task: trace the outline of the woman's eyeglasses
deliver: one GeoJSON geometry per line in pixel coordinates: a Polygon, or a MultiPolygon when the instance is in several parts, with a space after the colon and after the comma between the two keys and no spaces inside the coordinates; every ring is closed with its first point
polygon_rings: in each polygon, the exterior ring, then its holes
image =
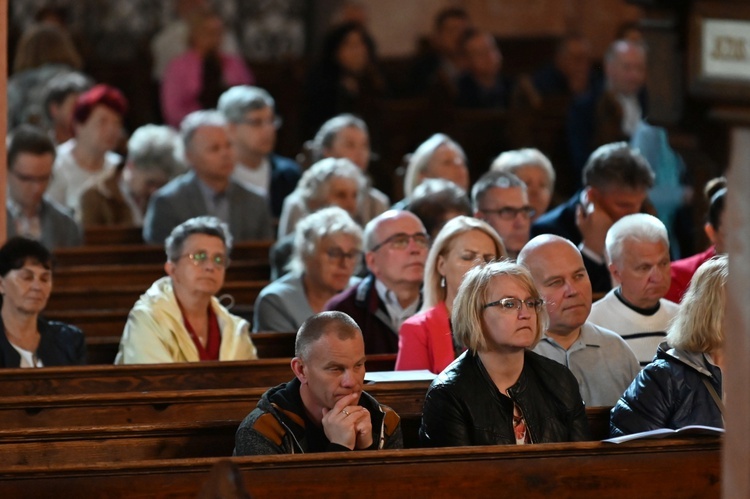
{"type": "Polygon", "coordinates": [[[508,312],[519,312],[524,304],[529,311],[538,312],[544,303],[543,299],[534,299],[522,300],[518,298],[508,298],[504,298],[484,305],[483,309],[496,306],[501,308],[501,310],[508,312]]]}

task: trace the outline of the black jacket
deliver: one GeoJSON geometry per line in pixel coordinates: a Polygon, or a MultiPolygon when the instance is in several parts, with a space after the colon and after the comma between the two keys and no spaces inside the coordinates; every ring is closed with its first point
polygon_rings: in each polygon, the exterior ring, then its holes
{"type": "Polygon", "coordinates": [[[611,411],[610,428],[610,436],[617,436],[664,428],[677,429],[690,425],[702,425],[723,428],[723,420],[720,410],[703,381],[708,380],[718,396],[722,397],[722,374],[719,368],[709,363],[702,353],[671,349],[666,342],[659,346],[655,359],[640,372],[611,411]]]}
{"type": "MultiPolygon", "coordinates": [[[[37,356],[45,367],[53,366],[80,365],[86,364],[86,348],[84,336],[80,329],[64,323],[44,320],[40,316],[37,321],[37,327],[40,334],[40,342],[36,352],[37,356]]],[[[15,350],[6,337],[4,324],[0,320],[0,367],[19,367],[21,359],[19,353],[15,350]]]]}
{"type": "MultiPolygon", "coordinates": [[[[265,392],[256,408],[243,420],[235,436],[234,456],[253,455],[284,454],[306,453],[310,451],[306,429],[307,420],[299,391],[301,383],[296,378],[290,382],[280,385],[265,392]]],[[[373,435],[373,445],[369,449],[403,448],[403,441],[399,417],[391,408],[380,404],[366,392],[363,392],[357,404],[367,409],[370,413],[373,435]]],[[[348,448],[329,442],[327,451],[348,451],[348,448]]]]}
{"type": "Polygon", "coordinates": [[[560,364],[530,351],[525,351],[524,366],[517,383],[510,388],[510,397],[500,393],[477,355],[466,351],[434,380],[427,394],[424,406],[422,423],[419,434],[421,443],[429,447],[476,445],[515,444],[515,435],[513,427],[513,402],[519,406],[525,418],[527,429],[533,443],[584,441],[590,438],[587,418],[576,379],[568,369],[560,364]]]}

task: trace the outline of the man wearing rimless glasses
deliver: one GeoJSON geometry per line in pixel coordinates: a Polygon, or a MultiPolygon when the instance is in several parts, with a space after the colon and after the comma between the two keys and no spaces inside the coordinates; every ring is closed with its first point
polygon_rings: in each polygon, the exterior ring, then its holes
{"type": "Polygon", "coordinates": [[[403,321],[415,314],[420,307],[422,300],[421,289],[430,241],[422,222],[411,212],[390,210],[371,220],[365,227],[364,234],[365,259],[369,273],[359,284],[337,295],[328,302],[325,309],[345,312],[355,320],[363,332],[366,354],[393,353],[398,352],[398,332],[403,321]]]}
{"type": "Polygon", "coordinates": [[[633,352],[618,334],[587,321],[592,305],[592,287],[580,251],[571,241],[555,235],[540,235],[531,240],[519,254],[518,263],[527,267],[531,272],[535,285],[545,303],[550,320],[548,328],[533,351],[560,363],[570,369],[578,380],[581,396],[588,407],[613,406],[641,369],[633,352]]]}
{"type": "Polygon", "coordinates": [[[472,202],[475,218],[483,220],[493,227],[501,238],[508,253],[509,258],[515,259],[530,237],[531,219],[535,214],[534,210],[529,204],[526,184],[514,174],[500,171],[490,171],[483,175],[472,188],[472,202]]]}

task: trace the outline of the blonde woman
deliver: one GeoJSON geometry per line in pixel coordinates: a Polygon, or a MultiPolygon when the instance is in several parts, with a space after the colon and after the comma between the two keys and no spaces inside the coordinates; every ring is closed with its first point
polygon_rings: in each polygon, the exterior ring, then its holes
{"type": "Polygon", "coordinates": [[[422,311],[403,322],[399,332],[399,350],[396,363],[396,370],[410,370],[427,369],[438,374],[462,352],[463,348],[455,342],[451,329],[450,316],[456,294],[465,273],[473,267],[506,257],[507,253],[499,235],[485,222],[468,216],[459,216],[449,221],[438,234],[428,256],[426,266],[423,293],[424,298],[422,311]]]}
{"type": "Polygon", "coordinates": [[[726,302],[726,284],[728,277],[728,260],[726,256],[717,256],[706,262],[698,268],[684,297],[680,308],[668,330],[666,341],[659,346],[655,359],[640,372],[611,411],[610,434],[616,436],[663,428],[678,429],[687,425],[723,426],[722,380],[724,333],[723,326],[726,302]]]}
{"type": "Polygon", "coordinates": [[[545,306],[528,270],[512,261],[505,260],[474,268],[465,275],[454,304],[452,322],[456,339],[468,349],[434,380],[426,396],[419,436],[421,443],[428,447],[451,446],[547,443],[585,440],[589,438],[588,423],[576,379],[566,367],[531,351],[546,329],[548,318],[545,306]]]}

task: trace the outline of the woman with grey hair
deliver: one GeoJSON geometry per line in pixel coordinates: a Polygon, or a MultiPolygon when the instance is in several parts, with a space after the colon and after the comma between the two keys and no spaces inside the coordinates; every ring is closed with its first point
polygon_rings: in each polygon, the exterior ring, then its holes
{"type": "Polygon", "coordinates": [[[140,297],[129,314],[114,364],[168,363],[219,360],[245,360],[257,358],[256,350],[250,339],[248,321],[229,313],[215,296],[223,286],[233,239],[227,226],[217,218],[205,216],[190,219],[174,228],[165,243],[167,258],[165,269],[167,276],[160,278],[140,297]]]}
{"type": "Polygon", "coordinates": [[[503,152],[493,161],[490,169],[494,171],[503,171],[514,174],[526,183],[529,203],[535,211],[532,222],[547,211],[550,205],[555,186],[556,174],[551,162],[542,152],[534,148],[525,148],[503,152]]]}
{"type": "Polygon", "coordinates": [[[436,133],[420,145],[410,157],[404,178],[404,198],[411,196],[413,191],[425,178],[442,178],[452,181],[467,192],[469,188],[469,174],[466,162],[466,156],[461,146],[445,134],[436,133]]]}
{"type": "Polygon", "coordinates": [[[104,174],[90,180],[80,197],[80,215],[83,226],[111,226],[138,227],[142,226],[148,202],[152,194],[183,170],[184,166],[177,158],[176,147],[178,143],[176,132],[168,126],[148,124],[138,128],[129,139],[127,160],[104,174]]]}
{"type": "Polygon", "coordinates": [[[366,223],[367,221],[358,220],[357,214],[367,186],[365,177],[356,165],[346,158],[326,158],[316,163],[304,172],[294,191],[285,199],[279,221],[278,232],[278,239],[282,239],[288,234],[293,233],[299,220],[321,208],[332,205],[341,207],[360,223],[366,223]]]}
{"type": "Polygon", "coordinates": [[[363,120],[353,114],[341,114],[326,121],[318,131],[311,145],[314,161],[330,157],[335,158],[345,158],[350,160],[359,167],[366,179],[367,185],[356,216],[357,220],[364,224],[371,219],[387,210],[391,203],[387,195],[372,186],[371,181],[367,173],[371,157],[370,139],[367,125],[363,120]]]}
{"type": "Polygon", "coordinates": [[[257,298],[254,309],[253,331],[274,331],[281,332],[296,331],[307,318],[324,310],[329,299],[353,284],[352,277],[362,255],[362,230],[346,211],[338,207],[327,207],[307,216],[297,224],[294,236],[294,247],[292,259],[288,266],[289,273],[265,287],[257,298]]]}

